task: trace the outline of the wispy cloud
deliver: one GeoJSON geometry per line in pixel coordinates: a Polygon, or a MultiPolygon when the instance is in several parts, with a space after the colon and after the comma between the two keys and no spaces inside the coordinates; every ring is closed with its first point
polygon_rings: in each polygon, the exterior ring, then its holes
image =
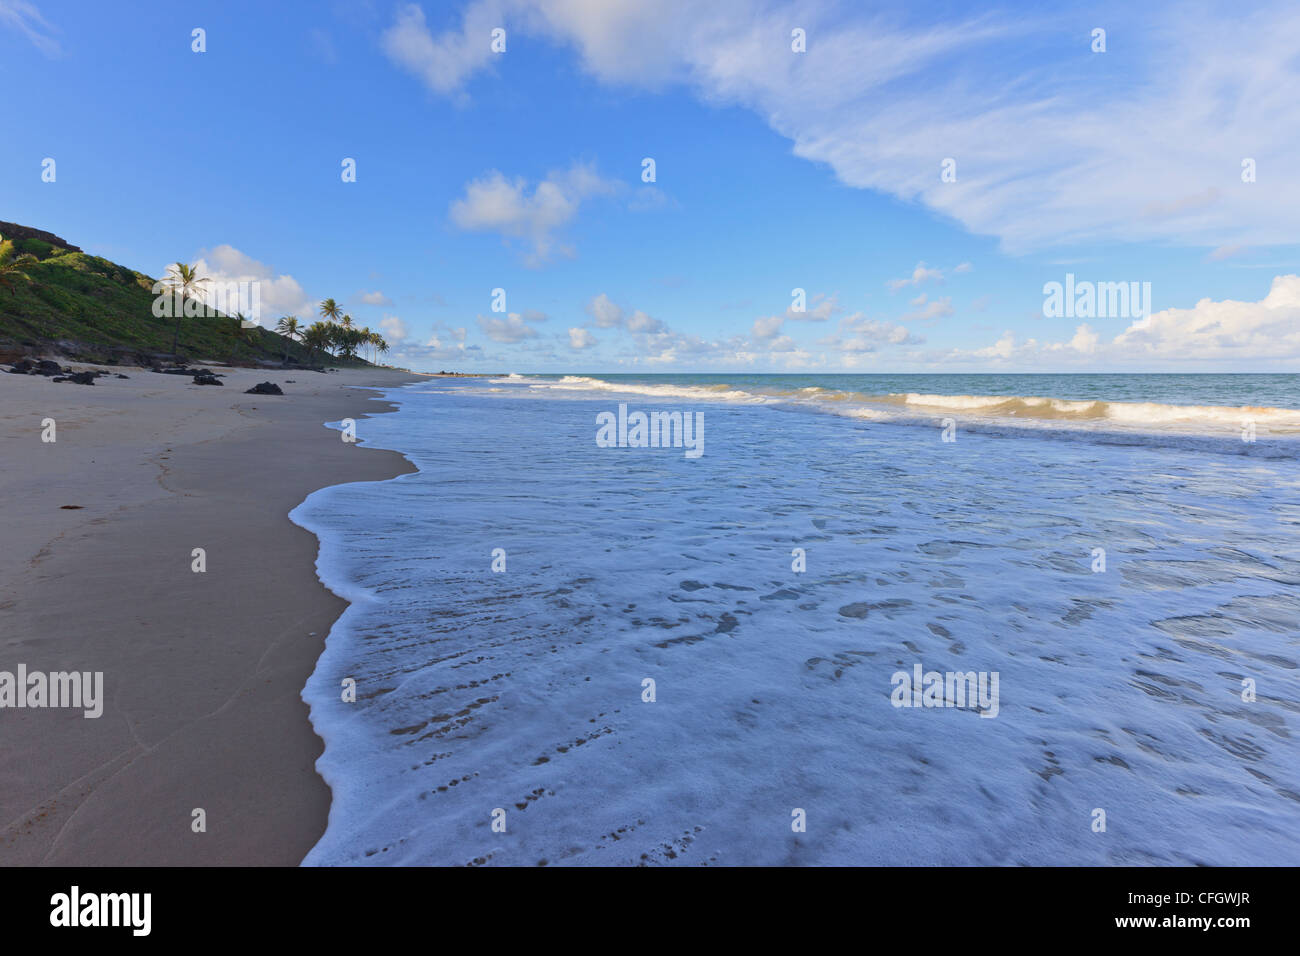
{"type": "Polygon", "coordinates": [[[930,300],[927,293],[923,293],[908,302],[912,309],[900,317],[900,321],[924,320],[945,317],[953,314],[954,310],[951,303],[951,297],[944,297],[940,299],[930,300]]]}
{"type": "Polygon", "coordinates": [[[57,28],[46,21],[35,5],[25,0],[0,0],[0,24],[6,25],[24,34],[46,56],[54,57],[62,53],[61,46],[52,34],[57,33],[57,28]]]}
{"type": "Polygon", "coordinates": [[[942,280],[943,274],[941,270],[927,267],[923,261],[918,263],[909,277],[888,280],[886,284],[891,291],[896,291],[909,286],[918,286],[925,282],[942,280]]]}
{"type": "Polygon", "coordinates": [[[1283,172],[1300,149],[1300,57],[1300,6],[1276,1],[1245,9],[1167,4],[1112,15],[1109,26],[1141,37],[1142,56],[1121,61],[1118,53],[1092,53],[1075,13],[1045,8],[1032,14],[975,14],[926,23],[841,5],[800,9],[808,50],[798,55],[789,50],[790,11],[758,0],[718,0],[704,8],[687,0],[668,0],[652,5],[545,0],[479,0],[468,7],[461,27],[434,37],[415,6],[399,9],[388,46],[391,57],[423,76],[432,90],[452,94],[489,61],[488,33],[508,14],[513,28],[572,47],[585,70],[606,84],[654,89],[683,83],[708,102],[736,104],[752,110],[792,143],[795,155],[827,165],[843,183],[920,203],[981,235],[996,236],[1009,252],[1094,241],[1171,241],[1192,245],[1293,243],[1300,178],[1283,172]],[[1248,158],[1258,163],[1257,181],[1243,182],[1240,164],[1248,158]],[[956,180],[944,182],[940,174],[944,159],[954,160],[956,180]]]}
{"type": "Polygon", "coordinates": [[[843,311],[839,304],[837,295],[829,295],[822,293],[815,293],[812,298],[808,307],[801,311],[795,311],[793,305],[787,307],[784,317],[792,321],[822,322],[843,311]]]}

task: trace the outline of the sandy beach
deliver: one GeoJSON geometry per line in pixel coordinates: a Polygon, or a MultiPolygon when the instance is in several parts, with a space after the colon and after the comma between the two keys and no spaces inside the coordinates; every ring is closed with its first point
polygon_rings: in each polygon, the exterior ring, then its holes
{"type": "Polygon", "coordinates": [[[313,373],[224,368],[224,387],[196,386],[189,378],[114,367],[129,378],[101,377],[91,386],[52,382],[49,378],[0,374],[0,439],[6,448],[0,490],[7,505],[0,554],[0,670],[104,672],[103,714],[95,720],[69,708],[0,710],[0,865],[296,865],[324,831],[331,794],[313,768],[322,748],[300,694],[343,602],[324,588],[315,575],[316,538],[288,520],[287,513],[316,488],[343,482],[383,480],[412,469],[399,455],[344,442],[321,423],[352,416],[364,443],[366,417],[392,408],[356,386],[398,384],[418,376],[382,370],[313,373]],[[280,383],[284,396],[249,395],[243,390],[263,380],[280,383]],[[192,570],[196,547],[205,552],[206,572],[192,570]],[[55,421],[56,441],[42,441],[46,418],[55,421]],[[206,832],[194,832],[195,810],[203,810],[206,832]]]}

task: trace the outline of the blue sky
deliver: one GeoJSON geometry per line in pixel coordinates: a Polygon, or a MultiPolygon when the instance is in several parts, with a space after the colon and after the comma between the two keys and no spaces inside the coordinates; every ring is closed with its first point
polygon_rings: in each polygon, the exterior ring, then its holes
{"type": "Polygon", "coordinates": [[[627,3],[616,0],[476,0],[470,3],[137,3],[129,16],[100,3],[0,0],[0,125],[0,217],[52,231],[90,251],[156,276],[175,260],[198,261],[210,276],[263,280],[263,325],[332,295],[361,323],[385,330],[396,361],[414,368],[504,371],[1285,371],[1300,368],[1300,182],[1300,13],[1294,4],[1090,5],[1062,13],[1031,5],[902,4],[866,14],[861,4],[627,3]],[[1077,281],[1150,283],[1154,314],[1044,317],[1044,283],[1077,281]],[[357,182],[341,181],[343,159],[356,159],[357,182]],[[642,182],[643,158],[655,159],[656,182],[642,182]],[[206,52],[192,51],[194,28],[206,30],[206,52]],[[806,290],[807,311],[791,310],[795,288],[806,290]],[[505,53],[491,50],[494,28],[505,29],[505,53]],[[55,159],[55,182],[42,182],[43,159],[55,159]],[[493,312],[493,289],[505,289],[505,312],[493,312]],[[792,50],[794,28],[805,30],[806,51],[792,50]],[[955,182],[940,176],[947,158],[955,160],[955,182]]]}

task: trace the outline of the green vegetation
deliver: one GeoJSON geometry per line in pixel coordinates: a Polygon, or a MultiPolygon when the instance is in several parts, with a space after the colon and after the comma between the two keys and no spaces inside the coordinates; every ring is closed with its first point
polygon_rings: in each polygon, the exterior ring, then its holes
{"type": "Polygon", "coordinates": [[[16,295],[19,279],[30,283],[31,279],[26,270],[28,265],[37,261],[37,257],[29,253],[20,252],[12,241],[0,241],[0,285],[16,295]]]}
{"type": "MultiPolygon", "coordinates": [[[[281,319],[276,331],[259,327],[241,328],[240,316],[170,318],[154,316],[155,279],[102,258],[69,250],[38,238],[0,241],[0,351],[28,349],[57,352],[86,361],[130,361],[136,357],[180,354],[185,360],[209,360],[240,364],[291,359],[309,365],[328,352],[335,365],[363,365],[359,350],[370,347],[376,356],[388,349],[385,342],[369,330],[335,324],[342,311],[331,298],[321,305],[327,320],[305,329],[291,315],[281,319]],[[311,333],[318,325],[321,329],[314,338],[311,333]]],[[[191,297],[201,294],[204,280],[193,266],[176,262],[160,285],[191,297]]]]}

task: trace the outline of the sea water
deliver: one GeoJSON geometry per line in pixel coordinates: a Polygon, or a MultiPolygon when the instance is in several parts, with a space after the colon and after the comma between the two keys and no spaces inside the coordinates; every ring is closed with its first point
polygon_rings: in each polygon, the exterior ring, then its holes
{"type": "Polygon", "coordinates": [[[1300,377],[1286,376],[517,376],[489,381],[438,379],[386,392],[399,410],[358,422],[362,443],[403,452],[420,470],[390,481],[341,485],[315,492],[291,517],[320,535],[320,578],[349,601],[303,694],[326,748],[317,766],[333,793],[328,827],[306,864],[635,865],[838,864],[1293,864],[1300,860],[1300,467],[1300,377]],[[708,441],[698,459],[673,448],[598,447],[597,415],[629,408],[704,413],[708,441]],[[997,710],[942,691],[942,706],[899,706],[897,674],[993,676],[997,710]]]}

